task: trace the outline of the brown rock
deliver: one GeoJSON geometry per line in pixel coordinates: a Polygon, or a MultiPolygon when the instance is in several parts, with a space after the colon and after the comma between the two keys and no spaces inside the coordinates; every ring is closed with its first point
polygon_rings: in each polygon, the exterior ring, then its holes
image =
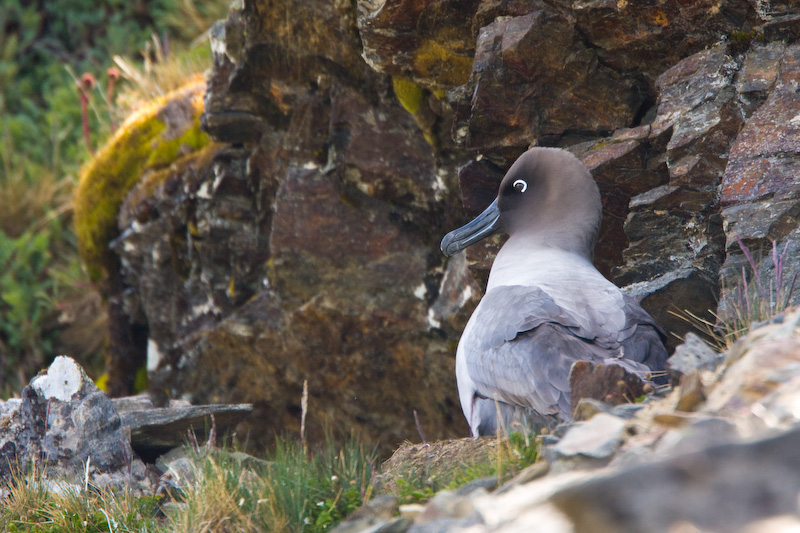
{"type": "Polygon", "coordinates": [[[374,2],[359,2],[358,26],[363,46],[363,57],[375,70],[394,76],[407,77],[431,90],[449,89],[465,83],[469,75],[474,52],[475,34],[470,20],[480,2],[476,0],[449,0],[438,2],[418,2],[410,0],[374,2]]]}
{"type": "Polygon", "coordinates": [[[596,399],[613,406],[623,403],[631,403],[645,394],[642,377],[628,372],[620,366],[612,365],[594,364],[582,361],[574,363],[571,369],[569,378],[571,393],[571,410],[574,411],[580,399],[585,398],[596,399]]]}
{"type": "Polygon", "coordinates": [[[701,375],[698,371],[693,373],[686,375],[681,379],[680,386],[680,395],[676,409],[679,411],[688,412],[696,411],[706,399],[706,394],[701,375]]]}
{"type": "MultiPolygon", "coordinates": [[[[462,307],[474,302],[463,282],[466,268],[446,270],[437,243],[449,216],[440,212],[455,183],[455,160],[445,159],[423,137],[414,119],[396,100],[386,79],[372,73],[356,91],[352,81],[370,71],[350,66],[351,55],[338,44],[316,59],[293,38],[284,43],[267,43],[296,30],[301,36],[338,15],[312,3],[293,14],[316,19],[279,21],[263,6],[247,6],[229,21],[245,42],[219,54],[212,87],[226,95],[211,103],[207,118],[228,117],[232,129],[240,118],[249,126],[249,115],[238,114],[236,94],[243,91],[260,102],[246,111],[270,125],[239,148],[218,148],[204,160],[144,185],[127,200],[121,219],[125,234],[115,248],[123,257],[129,290],[126,307],[132,319],[148,326],[151,388],[160,401],[180,395],[198,403],[254,403],[258,424],[248,419],[238,430],[250,434],[253,445],[270,445],[275,434],[299,430],[302,384],[309,380],[308,439],[323,439],[323,428],[336,428],[340,437],[355,431],[387,448],[416,434],[413,410],[432,439],[467,432],[458,407],[453,373],[452,328],[463,324],[462,307]],[[244,59],[251,49],[268,52],[270,45],[296,59],[298,68],[285,70],[261,57],[244,59]]],[[[336,20],[333,28],[313,39],[347,39],[347,20],[336,20]]],[[[237,140],[218,130],[225,141],[237,140]]]]}
{"type": "MultiPolygon", "coordinates": [[[[725,208],[723,212],[727,238],[726,247],[728,254],[721,274],[728,291],[722,296],[723,308],[730,305],[729,298],[739,299],[734,293],[744,268],[747,276],[754,275],[739,246],[739,238],[756,258],[770,253],[775,247],[775,255],[758,266],[761,293],[776,292],[781,285],[789,286],[800,269],[796,260],[798,248],[798,224],[800,180],[800,143],[797,139],[800,132],[800,99],[796,91],[797,80],[800,75],[800,44],[785,47],[773,88],[766,100],[750,117],[730,150],[730,159],[722,181],[721,200],[725,208]]],[[[759,59],[767,64],[759,69],[770,73],[775,71],[775,54],[783,48],[774,45],[767,53],[754,54],[751,71],[757,69],[759,59]]],[[[777,300],[798,302],[798,295],[781,294],[777,300]]]]}
{"type": "Polygon", "coordinates": [[[730,161],[724,175],[722,190],[722,201],[725,206],[765,197],[775,192],[800,187],[800,117],[800,99],[795,86],[800,75],[800,45],[788,46],[784,54],[775,87],[765,103],[750,118],[730,150],[730,161]]]}
{"type": "Polygon", "coordinates": [[[581,44],[577,37],[570,14],[549,6],[524,15],[508,18],[501,17],[481,29],[478,38],[472,72],[466,88],[456,96],[467,101],[457,103],[455,135],[467,148],[489,154],[499,162],[508,164],[541,136],[559,136],[567,130],[594,131],[609,131],[631,124],[642,102],[639,88],[636,83],[597,62],[595,53],[581,44]]]}
{"type": "Polygon", "coordinates": [[[689,4],[677,0],[649,3],[609,0],[589,0],[575,3],[573,8],[577,27],[584,38],[600,49],[599,56],[602,61],[616,69],[641,73],[653,78],[682,59],[717,41],[719,36],[741,30],[741,24],[754,16],[745,0],[721,2],[713,0],[703,0],[689,4]]]}

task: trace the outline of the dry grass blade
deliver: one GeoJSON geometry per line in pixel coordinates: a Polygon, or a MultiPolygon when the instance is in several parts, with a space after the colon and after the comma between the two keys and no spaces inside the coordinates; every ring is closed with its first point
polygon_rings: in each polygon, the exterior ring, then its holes
{"type": "Polygon", "coordinates": [[[121,72],[122,78],[130,82],[120,92],[116,100],[116,104],[121,118],[127,117],[153,99],[186,85],[188,81],[198,77],[209,67],[210,60],[206,47],[197,47],[182,53],[167,53],[165,44],[154,35],[141,52],[144,59],[140,67],[131,59],[116,55],[112,58],[121,72]]]}

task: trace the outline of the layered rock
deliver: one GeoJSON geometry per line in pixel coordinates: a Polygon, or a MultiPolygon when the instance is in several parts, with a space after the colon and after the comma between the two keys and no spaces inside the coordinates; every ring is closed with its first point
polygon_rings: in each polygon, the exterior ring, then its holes
{"type": "Polygon", "coordinates": [[[765,101],[751,113],[731,149],[721,188],[722,214],[725,226],[727,254],[721,278],[727,287],[724,312],[731,313],[730,306],[750,305],[745,299],[767,300],[773,306],[800,302],[800,294],[791,294],[791,287],[800,269],[797,260],[800,249],[798,222],[800,211],[800,101],[796,90],[800,73],[800,44],[786,45],[780,42],[754,46],[745,57],[745,68],[741,71],[737,86],[741,99],[747,103],[765,101]],[[743,296],[743,286],[737,287],[743,267],[757,291],[743,296]],[[753,273],[745,252],[757,257],[764,256],[757,271],[753,273]]]}
{"type": "Polygon", "coordinates": [[[670,313],[685,310],[698,315],[716,307],[720,268],[729,273],[739,268],[737,235],[752,248],[776,238],[788,258],[795,248],[794,118],[798,15],[790,5],[739,0],[716,2],[540,2],[451,0],[446,2],[370,1],[245,3],[212,31],[214,65],[208,83],[202,124],[217,142],[167,170],[146,176],[126,198],[118,217],[120,237],[112,243],[124,278],[115,295],[125,306],[114,323],[146,333],[152,395],[161,401],[181,396],[196,402],[254,402],[260,422],[240,429],[253,431],[253,442],[271,442],[272,433],[300,428],[302,383],[308,379],[311,433],[326,425],[360,432],[388,447],[415,434],[414,410],[431,439],[465,433],[455,390],[453,355],[460,330],[478,297],[501,236],[471,248],[464,256],[446,262],[438,250],[439,237],[488,205],[506,168],[531,144],[565,146],[585,162],[599,182],[605,209],[596,262],[599,269],[633,294],[669,330],[681,335],[692,327],[670,313]]]}
{"type": "Polygon", "coordinates": [[[391,79],[374,73],[358,56],[354,13],[319,2],[305,5],[285,20],[285,8],[248,4],[217,31],[226,41],[215,41],[215,71],[209,83],[204,123],[217,140],[236,144],[206,152],[207,158],[185,166],[153,188],[144,183],[128,197],[120,215],[121,236],[115,244],[131,289],[126,304],[132,317],[149,326],[148,363],[153,394],[162,398],[184,396],[195,402],[254,402],[257,416],[240,430],[251,432],[254,444],[270,443],[274,434],[299,429],[301,392],[307,379],[309,395],[308,426],[311,439],[331,428],[345,435],[353,431],[389,446],[415,433],[414,411],[432,438],[465,431],[455,395],[452,341],[464,319],[461,308],[471,296],[451,281],[438,290],[443,279],[463,280],[466,266],[446,268],[437,250],[441,224],[454,225],[454,215],[440,216],[455,177],[452,144],[445,138],[430,145],[415,117],[399,102],[391,79]]]}
{"type": "Polygon", "coordinates": [[[622,285],[636,284],[630,291],[643,297],[642,304],[657,314],[660,322],[669,330],[681,334],[691,328],[690,324],[664,311],[687,312],[702,316],[715,308],[718,272],[722,261],[724,237],[719,213],[718,190],[726,164],[726,155],[743,122],[732,81],[739,65],[729,54],[725,42],[686,58],[655,80],[659,95],[657,113],[650,127],[649,140],[660,150],[656,160],[664,159],[669,177],[665,183],[633,198],[630,204],[630,213],[625,223],[625,232],[630,242],[624,253],[625,264],[616,271],[615,280],[622,285]]]}

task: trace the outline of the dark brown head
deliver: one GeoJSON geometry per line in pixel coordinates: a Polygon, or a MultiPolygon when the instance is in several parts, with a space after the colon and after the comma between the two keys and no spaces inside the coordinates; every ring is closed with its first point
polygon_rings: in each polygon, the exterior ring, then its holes
{"type": "Polygon", "coordinates": [[[497,198],[484,212],[471,222],[447,235],[442,241],[441,248],[445,255],[452,255],[500,229],[506,230],[510,237],[509,242],[514,241],[534,246],[550,246],[576,252],[591,258],[599,229],[602,212],[602,206],[599,191],[587,168],[572,154],[561,149],[536,147],[527,151],[511,166],[500,184],[497,198]]]}

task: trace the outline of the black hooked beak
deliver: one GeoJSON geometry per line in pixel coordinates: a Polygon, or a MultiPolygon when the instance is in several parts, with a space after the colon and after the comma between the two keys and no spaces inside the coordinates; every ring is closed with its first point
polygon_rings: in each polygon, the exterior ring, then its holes
{"type": "Polygon", "coordinates": [[[440,248],[444,255],[449,257],[499,230],[500,226],[499,221],[500,213],[496,198],[484,211],[473,220],[465,225],[447,234],[443,239],[441,243],[440,248]]]}

